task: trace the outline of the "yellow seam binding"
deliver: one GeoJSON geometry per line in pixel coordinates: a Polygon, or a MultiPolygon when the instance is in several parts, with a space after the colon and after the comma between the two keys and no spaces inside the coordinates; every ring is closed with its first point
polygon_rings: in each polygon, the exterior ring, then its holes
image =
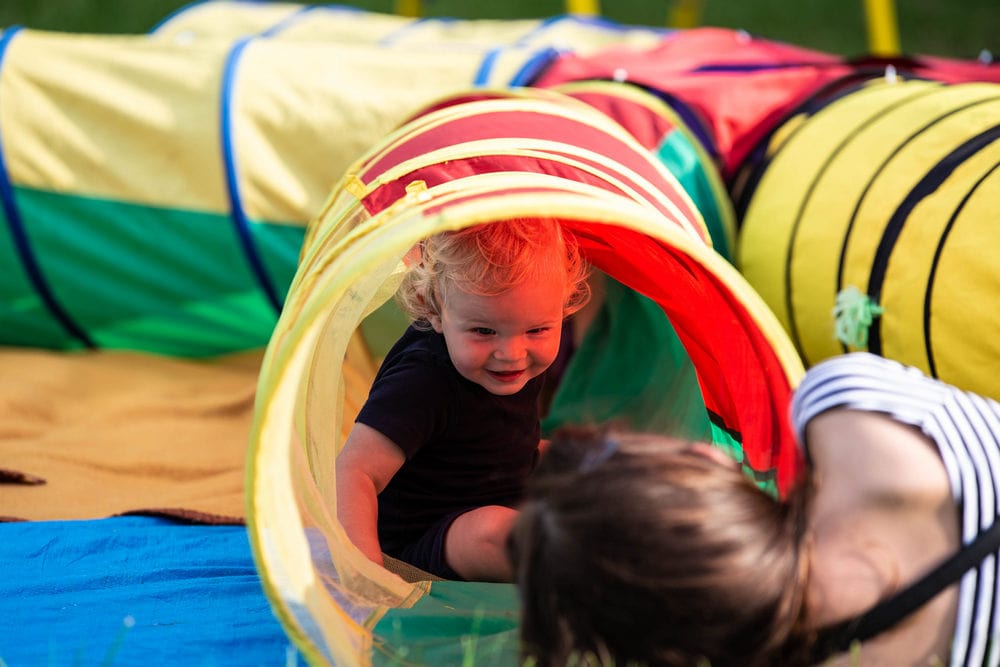
{"type": "Polygon", "coordinates": [[[351,174],[345,177],[344,190],[359,200],[364,198],[367,194],[367,188],[363,182],[358,178],[356,174],[351,174]]]}

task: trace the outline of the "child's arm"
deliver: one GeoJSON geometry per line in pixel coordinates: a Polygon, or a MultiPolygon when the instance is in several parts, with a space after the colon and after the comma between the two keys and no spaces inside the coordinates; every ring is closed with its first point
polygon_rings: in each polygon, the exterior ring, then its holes
{"type": "Polygon", "coordinates": [[[337,515],[349,538],[370,560],[382,565],[383,559],[377,532],[377,518],[378,512],[377,497],[404,463],[405,456],[402,450],[380,432],[362,423],[355,423],[336,461],[337,515]]]}

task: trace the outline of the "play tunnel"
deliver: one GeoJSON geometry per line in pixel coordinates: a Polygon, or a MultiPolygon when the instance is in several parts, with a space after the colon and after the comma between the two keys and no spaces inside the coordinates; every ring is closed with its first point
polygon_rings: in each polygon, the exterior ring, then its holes
{"type": "MultiPolygon", "coordinates": [[[[677,336],[695,373],[695,385],[659,383],[654,401],[686,400],[680,389],[695,393],[714,440],[742,461],[744,469],[762,485],[781,493],[793,482],[801,464],[783,410],[803,368],[773,315],[732,266],[711,248],[711,238],[696,208],[670,172],[627,132],[585,103],[552,91],[525,91],[512,96],[464,96],[432,106],[382,141],[350,169],[308,231],[300,265],[267,352],[260,377],[248,469],[248,521],[254,553],[266,591],[289,636],[311,661],[333,664],[458,664],[465,658],[477,664],[511,664],[516,658],[517,600],[511,585],[407,579],[371,563],[350,543],[336,518],[334,460],[374,374],[380,343],[372,336],[372,319],[385,311],[411,247],[429,234],[513,217],[542,216],[556,219],[575,235],[585,256],[600,272],[656,305],[677,336]]],[[[595,363],[582,346],[570,363],[591,373],[626,375],[633,370],[623,358],[615,368],[595,363]]]]}
{"type": "MultiPolygon", "coordinates": [[[[569,17],[538,21],[413,20],[328,6],[218,1],[197,3],[142,36],[74,35],[8,28],[0,35],[0,310],[1,370],[3,560],[14,567],[1,596],[25,631],[0,648],[7,663],[98,662],[106,646],[123,648],[111,664],[229,660],[233,653],[265,665],[297,660],[285,634],[314,664],[516,664],[517,601],[511,586],[430,580],[403,567],[376,568],[348,544],[335,518],[333,458],[368,389],[381,353],[403,325],[390,297],[407,249],[424,234],[520,215],[551,215],[575,235],[605,281],[603,303],[571,358],[542,426],[616,418],[643,429],[707,438],[739,460],[745,473],[768,492],[779,494],[793,482],[799,464],[783,419],[789,393],[803,370],[794,346],[765,303],[733,268],[734,218],[716,168],[731,177],[767,138],[777,148],[799,123],[783,122],[851,66],[839,59],[720,30],[665,31],[569,17]],[[244,504],[244,462],[251,421],[253,428],[244,504]],[[512,87],[528,83],[554,90],[534,93],[512,87]]],[[[954,303],[955,327],[989,310],[990,276],[968,248],[934,275],[966,260],[978,275],[954,303]]],[[[998,67],[927,58],[928,76],[997,77],[998,67]]],[[[986,173],[980,186],[952,208],[961,227],[973,205],[987,219],[981,193],[997,189],[986,173]]]]}
{"type": "MultiPolygon", "coordinates": [[[[149,36],[70,35],[10,27],[0,34],[0,209],[0,263],[9,268],[0,278],[0,344],[69,350],[128,348],[173,356],[204,357],[266,345],[297,264],[305,227],[349,164],[415,111],[435,99],[472,86],[504,88],[558,54],[554,40],[587,49],[615,39],[654,39],[660,31],[619,27],[609,22],[566,22],[562,25],[488,23],[506,28],[495,34],[479,21],[439,22],[450,40],[433,31],[411,44],[399,34],[390,49],[379,25],[402,31],[413,20],[353,10],[305,11],[304,6],[278,3],[212,2],[193,5],[149,36]],[[288,14],[349,28],[355,39],[279,38],[271,20],[290,28],[288,14]],[[186,24],[180,36],[167,28],[197,15],[215,26],[244,27],[248,34],[189,38],[194,27],[186,24]],[[437,48],[427,48],[426,38],[443,40],[437,48]]],[[[404,31],[413,39],[417,24],[404,31]]]]}
{"type": "Polygon", "coordinates": [[[882,78],[839,92],[809,113],[794,116],[772,138],[741,227],[738,260],[742,272],[775,313],[808,366],[848,350],[863,349],[913,365],[936,377],[985,396],[1000,397],[996,368],[1000,347],[994,334],[1000,327],[1000,274],[989,248],[996,231],[996,211],[1000,189],[1000,85],[985,82],[948,85],[923,80],[893,81],[882,78]]]}

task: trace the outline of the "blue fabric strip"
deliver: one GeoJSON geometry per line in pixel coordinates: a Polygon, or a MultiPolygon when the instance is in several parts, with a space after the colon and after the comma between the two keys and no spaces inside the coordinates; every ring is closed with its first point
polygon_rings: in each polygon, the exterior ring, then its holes
{"type": "Polygon", "coordinates": [[[490,74],[502,50],[499,46],[488,50],[480,64],[480,66],[474,77],[473,84],[478,87],[489,85],[490,74]]]}
{"type": "Polygon", "coordinates": [[[377,42],[377,46],[390,46],[402,39],[409,32],[427,22],[449,23],[457,20],[446,17],[425,17],[416,19],[406,23],[399,29],[385,36],[377,42]]]}
{"type": "Polygon", "coordinates": [[[292,25],[300,21],[302,17],[311,12],[321,7],[314,5],[304,5],[280,21],[260,33],[264,37],[271,37],[292,25]]]}
{"type": "Polygon", "coordinates": [[[277,314],[281,311],[282,303],[269,277],[265,266],[253,240],[249,221],[242,206],[237,171],[234,154],[232,121],[233,91],[239,61],[244,50],[253,38],[247,37],[237,41],[228,54],[223,73],[220,95],[221,108],[220,131],[222,142],[222,155],[224,163],[231,218],[249,264],[263,292],[277,314]]]}
{"type": "Polygon", "coordinates": [[[532,54],[516,73],[508,84],[510,86],[528,86],[532,85],[548,66],[558,58],[561,52],[557,49],[553,47],[547,47],[532,54]]]}

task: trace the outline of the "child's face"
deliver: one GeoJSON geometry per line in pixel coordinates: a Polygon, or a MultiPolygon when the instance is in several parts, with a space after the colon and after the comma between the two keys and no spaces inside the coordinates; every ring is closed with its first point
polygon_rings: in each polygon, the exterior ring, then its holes
{"type": "Polygon", "coordinates": [[[530,279],[500,295],[494,296],[479,296],[467,293],[453,285],[447,291],[441,310],[441,317],[431,317],[431,323],[435,331],[444,335],[451,360],[460,374],[495,395],[512,395],[521,390],[529,380],[539,375],[549,367],[557,355],[560,341],[565,293],[565,280],[551,279],[530,279]]]}

